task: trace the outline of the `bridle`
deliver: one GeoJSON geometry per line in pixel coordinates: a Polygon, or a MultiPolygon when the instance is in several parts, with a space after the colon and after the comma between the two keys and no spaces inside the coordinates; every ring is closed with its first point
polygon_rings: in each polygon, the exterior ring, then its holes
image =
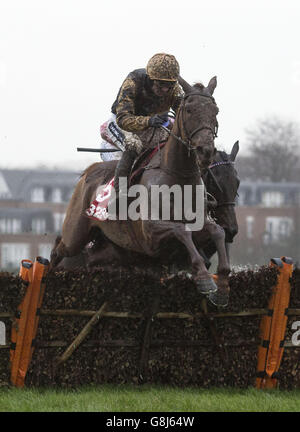
{"type": "MultiPolygon", "coordinates": [[[[221,161],[212,163],[208,168],[207,171],[213,180],[220,192],[223,193],[223,190],[218,181],[211,170],[216,167],[228,165],[234,165],[234,162],[232,161],[226,160],[228,161],[221,161]]],[[[236,205],[235,201],[227,201],[229,202],[223,201],[225,202],[217,202],[216,208],[228,206],[234,206],[236,205]]]]}
{"type": "Polygon", "coordinates": [[[195,129],[190,133],[186,131],[184,114],[185,112],[184,108],[185,106],[186,100],[191,96],[199,96],[208,98],[213,101],[214,104],[216,105],[213,97],[209,95],[204,94],[198,91],[195,91],[188,93],[184,96],[183,103],[180,109],[182,113],[182,125],[184,132],[188,139],[188,141],[189,145],[194,135],[200,131],[206,129],[211,131],[215,139],[217,136],[218,126],[218,122],[215,128],[214,129],[209,126],[201,126],[195,129]]]}
{"type": "Polygon", "coordinates": [[[185,109],[184,111],[186,100],[191,96],[199,96],[208,98],[212,100],[215,105],[215,101],[212,96],[204,94],[198,91],[193,91],[186,94],[183,99],[183,102],[179,108],[178,117],[181,115],[182,119],[182,126],[184,134],[187,139],[183,139],[175,134],[167,128],[163,126],[161,127],[165,130],[172,136],[181,143],[188,149],[189,155],[192,150],[196,151],[197,149],[191,145],[192,140],[196,133],[200,131],[205,129],[210,130],[215,138],[217,137],[218,127],[218,121],[214,129],[208,126],[201,126],[195,129],[190,133],[187,132],[185,125],[186,120],[184,115],[185,109]]]}

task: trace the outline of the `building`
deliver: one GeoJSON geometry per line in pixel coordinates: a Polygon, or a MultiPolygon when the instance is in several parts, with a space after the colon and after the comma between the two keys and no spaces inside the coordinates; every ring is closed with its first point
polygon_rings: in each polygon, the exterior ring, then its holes
{"type": "Polygon", "coordinates": [[[271,258],[272,253],[276,254],[277,251],[290,256],[294,256],[295,261],[299,260],[300,254],[300,183],[289,183],[285,182],[277,183],[262,182],[242,181],[239,190],[238,204],[236,209],[239,228],[239,232],[235,240],[235,261],[242,257],[244,262],[247,256],[253,263],[261,257],[265,260],[271,258]]]}
{"type": "Polygon", "coordinates": [[[79,173],[65,171],[31,170],[16,170],[0,169],[0,269],[12,270],[19,267],[21,259],[32,259],[40,255],[48,259],[56,237],[61,231],[63,221],[65,216],[66,208],[72,194],[75,185],[79,178],[79,173]]]}

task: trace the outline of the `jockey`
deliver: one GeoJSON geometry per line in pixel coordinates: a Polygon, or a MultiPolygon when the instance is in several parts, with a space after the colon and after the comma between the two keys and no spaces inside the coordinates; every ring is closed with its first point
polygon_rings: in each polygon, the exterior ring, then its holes
{"type": "Polygon", "coordinates": [[[176,112],[181,102],[183,96],[183,92],[177,81],[179,77],[179,65],[176,59],[173,55],[162,53],[157,53],[148,62],[146,69],[137,69],[131,72],[124,81],[112,106],[112,112],[115,117],[116,124],[122,137],[119,141],[123,144],[125,150],[116,167],[114,185],[117,197],[119,193],[119,177],[128,177],[133,163],[136,157],[143,150],[142,138],[147,130],[154,128],[159,128],[168,121],[168,113],[171,108],[176,112]]]}

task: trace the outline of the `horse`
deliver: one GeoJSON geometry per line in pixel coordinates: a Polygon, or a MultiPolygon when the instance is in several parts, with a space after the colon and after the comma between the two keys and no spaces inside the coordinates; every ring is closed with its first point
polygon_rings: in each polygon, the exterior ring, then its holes
{"type": "MultiPolygon", "coordinates": [[[[181,245],[185,247],[189,256],[192,267],[192,278],[199,293],[207,296],[215,292],[214,303],[223,307],[226,288],[221,284],[219,289],[208,272],[203,258],[199,253],[193,241],[193,231],[186,229],[187,222],[185,218],[177,222],[174,216],[174,206],[171,202],[171,216],[169,220],[143,218],[136,220],[108,220],[101,222],[87,218],[84,212],[95,198],[97,186],[107,182],[115,161],[91,165],[85,170],[76,186],[68,207],[62,230],[62,237],[51,253],[50,267],[56,267],[64,257],[71,257],[79,254],[91,238],[91,233],[96,227],[100,228],[101,234],[119,248],[151,257],[162,257],[170,252],[175,245],[181,245]]],[[[183,80],[181,82],[185,95],[177,113],[171,133],[165,145],[152,159],[150,167],[142,173],[139,184],[145,186],[150,201],[151,187],[164,185],[171,187],[178,184],[184,192],[184,186],[188,185],[192,187],[193,204],[195,202],[197,186],[202,185],[201,170],[207,168],[211,163],[215,154],[214,139],[216,135],[218,106],[212,96],[217,84],[214,76],[206,87],[197,84],[192,86],[183,80]]],[[[215,243],[219,260],[217,272],[220,280],[225,280],[230,272],[225,246],[225,235],[224,230],[208,218],[205,210],[204,226],[198,233],[197,238],[200,243],[205,243],[211,238],[215,243]]]]}
{"type": "MultiPolygon", "coordinates": [[[[210,213],[212,217],[225,231],[225,244],[228,260],[230,263],[229,246],[238,232],[238,226],[235,209],[235,201],[240,183],[240,179],[234,166],[235,160],[239,150],[239,142],[237,141],[233,146],[230,155],[223,151],[217,151],[213,162],[203,174],[202,177],[209,196],[213,196],[213,201],[210,207],[210,213]]],[[[215,254],[216,248],[214,243],[211,241],[203,249],[205,256],[208,260],[215,254]]]]}
{"type": "MultiPolygon", "coordinates": [[[[211,164],[202,176],[207,191],[208,197],[213,197],[213,201],[209,200],[210,213],[212,217],[225,231],[225,246],[233,242],[233,240],[238,231],[238,227],[235,209],[235,200],[240,182],[236,169],[234,167],[235,160],[239,149],[238,141],[233,145],[230,155],[223,151],[217,151],[211,164]]],[[[72,269],[80,267],[86,267],[90,268],[102,264],[118,263],[124,265],[130,265],[138,260],[138,255],[125,253],[102,235],[100,230],[95,230],[91,235],[91,242],[79,256],[70,258],[66,258],[59,264],[58,269],[72,269]]],[[[209,242],[201,248],[200,252],[206,260],[209,269],[210,264],[209,260],[216,252],[216,247],[213,241],[209,240],[209,242]]],[[[178,265],[184,261],[181,253],[179,252],[177,257],[169,255],[169,259],[167,263],[174,263],[178,265]]],[[[193,232],[193,236],[194,242],[197,237],[197,232],[193,232]]],[[[55,245],[59,243],[61,237],[57,237],[55,245]]],[[[229,253],[227,257],[230,262],[229,253]]],[[[113,169],[110,174],[113,176],[113,169]]]]}
{"type": "MultiPolygon", "coordinates": [[[[211,164],[202,176],[209,197],[213,197],[213,201],[209,202],[210,213],[213,218],[225,231],[225,246],[231,244],[238,231],[238,227],[235,210],[235,200],[240,182],[236,169],[234,167],[235,161],[239,148],[238,140],[233,146],[229,155],[224,151],[217,151],[211,164]]],[[[100,229],[96,229],[91,234],[91,242],[78,256],[70,258],[64,258],[57,269],[72,270],[80,268],[91,269],[99,265],[116,265],[145,267],[145,258],[138,254],[131,252],[124,253],[124,250],[111,242],[102,235],[100,229]]],[[[188,269],[189,263],[185,254],[181,247],[172,251],[164,262],[160,261],[156,264],[160,265],[168,265],[173,269],[188,269]]],[[[210,238],[208,242],[200,247],[199,252],[205,260],[206,265],[209,270],[210,264],[210,259],[217,251],[215,244],[210,238]]],[[[193,232],[193,241],[198,247],[197,232],[193,232]]],[[[210,294],[210,299],[214,304],[214,294],[210,294]]],[[[229,252],[227,247],[227,254],[228,262],[230,262],[229,252]]],[[[56,240],[56,245],[60,242],[60,236],[56,240]]],[[[152,268],[156,263],[152,260],[151,261],[152,268]]],[[[113,176],[113,170],[110,175],[113,176]]]]}

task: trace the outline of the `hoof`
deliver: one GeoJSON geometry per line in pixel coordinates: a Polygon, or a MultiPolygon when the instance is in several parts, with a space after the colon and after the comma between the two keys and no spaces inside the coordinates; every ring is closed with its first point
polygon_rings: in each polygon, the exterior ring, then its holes
{"type": "Polygon", "coordinates": [[[197,283],[197,289],[198,293],[206,295],[213,293],[215,293],[218,289],[217,285],[215,283],[212,278],[208,278],[210,279],[199,280],[195,283],[197,283]]]}
{"type": "Polygon", "coordinates": [[[212,304],[218,307],[225,307],[228,305],[229,299],[229,294],[226,292],[220,292],[219,290],[216,292],[210,293],[208,296],[208,298],[212,304]]]}

